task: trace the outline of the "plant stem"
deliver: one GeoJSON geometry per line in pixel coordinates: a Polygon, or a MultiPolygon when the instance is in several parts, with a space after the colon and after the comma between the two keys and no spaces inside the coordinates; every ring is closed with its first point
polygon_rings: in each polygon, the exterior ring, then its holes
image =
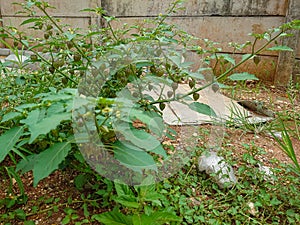
{"type": "MultiPolygon", "coordinates": [[[[48,13],[43,7],[38,6],[38,7],[45,15],[58,30],[63,34],[66,33],[63,30],[56,22],[48,13]]],[[[90,62],[90,59],[87,57],[86,57],[84,53],[77,44],[77,43],[74,42],[72,38],[71,40],[70,40],[78,52],[89,62],[90,62]]]]}

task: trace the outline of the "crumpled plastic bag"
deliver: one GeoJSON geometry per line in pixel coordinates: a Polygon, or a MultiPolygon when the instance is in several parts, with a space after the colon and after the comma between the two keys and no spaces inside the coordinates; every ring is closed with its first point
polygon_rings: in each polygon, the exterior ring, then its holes
{"type": "Polygon", "coordinates": [[[225,183],[227,188],[229,188],[236,184],[237,180],[232,167],[226,163],[224,158],[217,155],[217,153],[213,151],[212,151],[207,154],[203,154],[203,155],[199,157],[198,163],[198,167],[199,171],[205,171],[208,175],[212,174],[216,174],[217,175],[213,176],[213,180],[217,183],[220,188],[225,188],[225,183]]]}

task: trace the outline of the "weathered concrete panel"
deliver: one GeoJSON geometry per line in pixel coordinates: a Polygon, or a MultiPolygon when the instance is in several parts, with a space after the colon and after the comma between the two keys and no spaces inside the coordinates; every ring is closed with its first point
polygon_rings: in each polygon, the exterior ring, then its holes
{"type": "MultiPolygon", "coordinates": [[[[284,22],[284,17],[226,17],[226,19],[223,17],[177,17],[168,19],[168,22],[175,24],[182,29],[195,36],[201,38],[206,38],[213,41],[218,42],[224,51],[232,52],[232,48],[227,47],[229,42],[234,42],[242,44],[248,41],[252,41],[255,39],[247,34],[252,33],[262,33],[268,29],[279,26],[284,22]]],[[[119,22],[115,22],[114,25],[116,27],[121,27],[123,23],[133,24],[138,23],[142,23],[142,18],[120,18],[119,22]]],[[[270,52],[267,54],[277,55],[277,52],[270,52]]],[[[257,46],[260,47],[259,43],[257,46]]]]}
{"type": "MultiPolygon", "coordinates": [[[[273,82],[275,74],[276,74],[276,65],[278,58],[277,56],[262,56],[260,57],[261,61],[257,66],[252,60],[250,60],[243,64],[234,71],[235,73],[248,72],[248,73],[256,75],[259,79],[264,81],[273,82]]],[[[234,57],[238,63],[241,59],[241,57],[242,56],[238,55],[234,57]]]]}
{"type": "MultiPolygon", "coordinates": [[[[197,16],[210,15],[233,15],[238,16],[261,15],[279,15],[284,16],[286,11],[288,0],[257,0],[253,1],[245,0],[189,0],[182,5],[186,7],[186,9],[177,12],[175,15],[197,16]]],[[[108,11],[110,15],[121,17],[134,16],[156,16],[160,13],[165,13],[168,7],[174,0],[155,1],[135,0],[102,0],[102,7],[108,11]]]]}
{"type": "MultiPolygon", "coordinates": [[[[291,78],[295,75],[296,71],[295,64],[295,53],[293,52],[282,52],[279,54],[279,58],[277,66],[277,72],[274,81],[275,84],[281,86],[287,86],[291,78]]],[[[289,22],[296,19],[300,19],[300,1],[298,0],[290,0],[289,2],[289,6],[286,17],[286,21],[289,22]]],[[[293,30],[288,32],[294,36],[292,36],[284,38],[282,43],[297,51],[296,55],[299,50],[300,36],[300,31],[298,30],[293,30]]]]}
{"type": "MultiPolygon", "coordinates": [[[[22,26],[18,26],[26,19],[29,19],[26,17],[3,17],[3,22],[4,26],[6,26],[13,25],[19,27],[19,30],[24,32],[26,34],[32,36],[39,37],[43,37],[43,32],[41,31],[37,31],[32,29],[28,29],[29,25],[22,26]]],[[[61,20],[60,24],[69,24],[74,28],[80,28],[86,31],[90,24],[90,18],[60,18],[61,20]]]]}
{"type": "MultiPolygon", "coordinates": [[[[100,0],[91,0],[87,1],[77,0],[48,0],[49,4],[55,7],[55,9],[51,9],[47,10],[51,15],[65,17],[63,16],[76,17],[81,17],[88,16],[91,14],[88,12],[80,12],[80,10],[87,8],[92,8],[98,6],[100,6],[100,0]]],[[[24,3],[26,1],[22,0],[0,0],[2,15],[5,16],[12,16],[17,12],[23,9],[22,8],[22,7],[18,5],[12,4],[14,2],[20,3],[24,3]]],[[[43,15],[41,12],[37,11],[37,15],[43,15]]]]}

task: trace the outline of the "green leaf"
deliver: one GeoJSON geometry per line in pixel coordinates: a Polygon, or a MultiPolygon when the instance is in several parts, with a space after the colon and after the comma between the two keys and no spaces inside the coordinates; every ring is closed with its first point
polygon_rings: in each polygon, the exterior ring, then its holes
{"type": "Polygon", "coordinates": [[[250,56],[253,56],[250,54],[244,54],[242,57],[242,61],[244,61],[251,58],[250,56]]]}
{"type": "Polygon", "coordinates": [[[22,115],[20,112],[10,112],[6,114],[3,116],[1,123],[2,121],[2,123],[13,119],[22,115]]]}
{"type": "Polygon", "coordinates": [[[20,191],[21,196],[24,196],[25,195],[25,191],[24,187],[23,182],[20,176],[17,172],[14,167],[7,167],[7,172],[10,178],[12,178],[13,177],[17,183],[18,185],[18,187],[20,191]]]}
{"type": "Polygon", "coordinates": [[[122,163],[131,167],[136,167],[141,169],[144,168],[156,168],[156,164],[151,155],[150,155],[141,149],[135,146],[134,146],[127,142],[122,142],[118,141],[113,144],[115,157],[118,160],[122,163]]]}
{"type": "Polygon", "coordinates": [[[114,182],[116,183],[114,183],[116,191],[118,196],[126,195],[131,196],[135,196],[133,192],[128,185],[123,184],[119,183],[114,182]]]}
{"type": "Polygon", "coordinates": [[[31,170],[33,170],[35,163],[36,163],[38,154],[28,155],[25,159],[23,159],[18,163],[16,167],[16,171],[20,171],[21,170],[23,174],[29,172],[31,170]]]}
{"type": "Polygon", "coordinates": [[[152,66],[153,64],[154,63],[148,60],[141,60],[139,61],[134,62],[136,63],[136,67],[139,68],[147,67],[148,66],[152,66]]]}
{"type": "Polygon", "coordinates": [[[93,215],[92,218],[106,225],[132,225],[132,221],[131,216],[126,216],[119,212],[120,211],[116,208],[114,208],[114,210],[110,212],[106,212],[101,214],[93,215]]]}
{"type": "Polygon", "coordinates": [[[29,18],[31,19],[24,20],[21,24],[21,25],[25,25],[30,23],[39,22],[41,21],[41,18],[29,18]]]}
{"type": "Polygon", "coordinates": [[[26,214],[24,210],[22,209],[16,209],[14,212],[16,216],[19,220],[26,220],[26,214]]]}
{"type": "Polygon", "coordinates": [[[31,103],[27,104],[23,104],[19,106],[15,107],[15,109],[19,111],[23,111],[25,109],[32,108],[37,106],[38,105],[34,103],[31,103]]]}
{"type": "Polygon", "coordinates": [[[235,63],[235,59],[234,59],[228,54],[220,54],[219,57],[222,58],[227,61],[233,65],[237,64],[235,63]]]}
{"type": "Polygon", "coordinates": [[[132,218],[133,225],[139,225],[148,224],[152,224],[151,222],[153,221],[146,221],[144,220],[143,222],[142,215],[138,214],[134,214],[132,218]]]}
{"type": "Polygon", "coordinates": [[[65,36],[66,36],[68,41],[70,41],[75,38],[77,34],[75,33],[65,32],[65,36]]]}
{"type": "Polygon", "coordinates": [[[49,148],[42,152],[36,156],[36,162],[33,169],[34,181],[34,186],[36,186],[40,180],[41,180],[46,177],[58,168],[59,164],[63,161],[68,154],[68,153],[71,149],[71,144],[68,142],[64,142],[62,143],[56,143],[49,148]]]}
{"type": "Polygon", "coordinates": [[[151,133],[153,133],[161,137],[165,127],[163,121],[162,117],[157,113],[155,112],[146,111],[135,109],[134,108],[130,110],[130,116],[132,120],[138,119],[139,120],[142,122],[150,129],[151,133]]]}
{"type": "Polygon", "coordinates": [[[24,127],[13,127],[0,136],[0,162],[2,162],[8,153],[12,150],[15,145],[19,140],[19,139],[22,135],[24,130],[24,127]]]}
{"type": "Polygon", "coordinates": [[[129,141],[136,146],[146,150],[146,151],[161,155],[161,156],[166,157],[167,157],[166,153],[161,144],[155,137],[143,130],[141,130],[133,128],[134,129],[127,129],[122,132],[124,136],[125,139],[129,141]]]}
{"type": "Polygon", "coordinates": [[[189,108],[199,113],[210,116],[217,117],[216,113],[214,111],[211,107],[206,104],[201,103],[197,102],[194,102],[189,105],[189,108]]]}
{"type": "Polygon", "coordinates": [[[24,225],[33,225],[37,224],[33,221],[32,220],[28,221],[24,221],[24,225]]]}
{"type": "Polygon", "coordinates": [[[183,219],[179,217],[168,212],[158,211],[155,212],[149,215],[141,214],[135,214],[132,219],[133,224],[136,225],[142,225],[146,224],[157,225],[162,225],[171,222],[181,222],[182,220],[183,219]]]}
{"type": "MultiPolygon", "coordinates": [[[[127,141],[132,143],[134,145],[133,148],[137,148],[135,146],[141,150],[143,149],[146,151],[155,153],[164,156],[162,157],[167,157],[165,150],[161,147],[161,144],[154,136],[147,132],[143,130],[137,129],[125,122],[115,123],[115,131],[116,131],[122,134],[127,141]]],[[[162,128],[156,128],[156,132],[157,131],[162,128]]],[[[144,119],[140,117],[140,118],[144,120],[144,119]]]]}
{"type": "Polygon", "coordinates": [[[287,46],[275,46],[270,48],[269,48],[266,50],[273,51],[295,51],[293,49],[287,46]]]}
{"type": "Polygon", "coordinates": [[[244,72],[242,73],[236,73],[229,76],[228,78],[233,81],[239,81],[254,80],[259,80],[255,75],[247,73],[248,72],[244,72]]]}
{"type": "Polygon", "coordinates": [[[115,198],[114,197],[114,201],[115,201],[121,204],[126,207],[133,208],[137,208],[135,209],[139,208],[140,205],[139,204],[137,201],[136,197],[132,196],[128,196],[124,195],[123,196],[119,196],[115,198]]]}
{"type": "Polygon", "coordinates": [[[41,111],[38,109],[36,109],[32,111],[27,115],[27,118],[20,121],[20,122],[29,126],[34,124],[38,122],[40,114],[41,111]]]}
{"type": "Polygon", "coordinates": [[[29,143],[32,143],[38,136],[42,134],[46,134],[57,127],[62,121],[70,120],[71,118],[71,113],[69,112],[64,112],[66,113],[54,114],[52,115],[43,119],[42,120],[35,123],[29,125],[29,129],[31,133],[31,137],[30,138],[29,143]]]}

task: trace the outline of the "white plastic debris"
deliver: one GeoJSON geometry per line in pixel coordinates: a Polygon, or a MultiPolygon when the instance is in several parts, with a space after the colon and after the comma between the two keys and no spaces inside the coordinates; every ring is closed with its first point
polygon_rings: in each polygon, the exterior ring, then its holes
{"type": "Polygon", "coordinates": [[[259,168],[259,171],[263,173],[265,175],[263,176],[265,181],[269,181],[273,182],[274,180],[272,176],[274,176],[274,173],[272,172],[270,167],[258,164],[259,168]]]}
{"type": "Polygon", "coordinates": [[[234,174],[232,167],[226,163],[224,158],[219,156],[218,156],[216,152],[211,151],[211,152],[207,154],[203,154],[203,155],[199,157],[198,166],[199,171],[205,171],[208,175],[215,174],[216,174],[213,178],[220,188],[224,188],[227,183],[227,187],[231,187],[235,184],[236,184],[237,180],[234,174]]]}
{"type": "Polygon", "coordinates": [[[249,202],[248,204],[249,210],[248,211],[251,215],[256,216],[258,212],[255,207],[254,203],[253,202],[249,202]]]}

